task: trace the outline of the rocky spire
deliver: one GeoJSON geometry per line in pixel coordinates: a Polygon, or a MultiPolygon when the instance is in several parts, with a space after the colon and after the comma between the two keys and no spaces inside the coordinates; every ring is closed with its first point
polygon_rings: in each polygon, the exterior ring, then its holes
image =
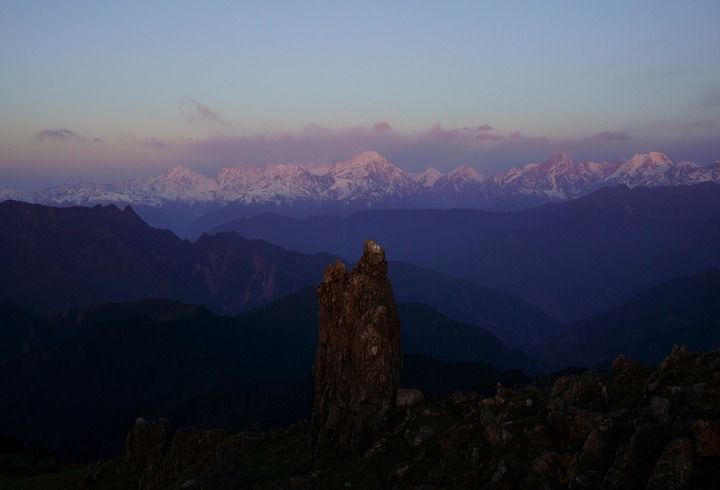
{"type": "Polygon", "coordinates": [[[362,450],[386,425],[394,407],[399,382],[400,354],[400,325],[389,279],[384,251],[380,245],[369,240],[364,243],[363,256],[349,274],[340,260],[326,267],[322,283],[318,289],[319,317],[319,336],[315,367],[315,396],[311,442],[315,450],[329,450],[341,453],[362,450]]]}

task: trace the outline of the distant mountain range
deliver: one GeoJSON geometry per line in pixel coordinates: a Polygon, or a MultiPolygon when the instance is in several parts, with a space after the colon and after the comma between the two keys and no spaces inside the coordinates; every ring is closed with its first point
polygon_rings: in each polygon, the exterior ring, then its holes
{"type": "Polygon", "coordinates": [[[345,217],[314,217],[303,220],[274,215],[266,215],[239,219],[217,228],[218,232],[235,231],[248,238],[261,238],[304,253],[330,252],[354,261],[359,253],[355,244],[369,236],[382,243],[391,259],[415,264],[519,297],[558,318],[569,321],[585,317],[616,305],[640,291],[676,277],[700,272],[720,265],[720,184],[704,183],[699,185],[652,188],[607,188],[568,202],[547,204],[530,210],[510,212],[492,212],[465,209],[443,210],[379,210],[358,212],[345,217]]]}
{"type": "Polygon", "coordinates": [[[332,165],[277,165],[262,167],[234,167],[221,169],[215,177],[208,177],[184,167],[176,167],[157,177],[125,180],[111,184],[82,183],[61,185],[36,192],[25,193],[0,189],[0,200],[11,199],[57,206],[108,204],[130,204],[151,224],[170,228],[185,234],[196,234],[230,219],[265,212],[274,212],[299,217],[320,214],[343,214],[369,208],[439,208],[466,207],[482,209],[520,209],[550,201],[561,201],[582,196],[602,187],[622,185],[656,187],[694,184],[704,182],[720,182],[720,161],[709,167],[686,161],[675,163],[661,153],[638,154],[623,162],[589,162],[573,163],[567,155],[559,152],[543,163],[532,163],[492,175],[484,175],[466,165],[445,174],[433,168],[414,174],[397,167],[377,152],[368,151],[332,165]]]}
{"type": "MultiPolygon", "coordinates": [[[[327,254],[306,254],[284,249],[262,240],[248,240],[234,233],[204,235],[194,242],[180,239],[171,232],[150,227],[127,206],[123,211],[114,206],[56,208],[13,201],[0,203],[0,251],[4,264],[0,271],[0,302],[12,302],[34,311],[45,312],[87,307],[109,302],[163,298],[203,305],[217,313],[237,314],[320,282],[324,268],[340,257],[327,254]]],[[[557,330],[559,323],[538,309],[519,299],[417,266],[392,262],[390,266],[390,274],[398,300],[427,303],[456,320],[486,327],[511,345],[524,348],[543,339],[557,330]]],[[[354,245],[360,251],[362,239],[354,245]]]]}

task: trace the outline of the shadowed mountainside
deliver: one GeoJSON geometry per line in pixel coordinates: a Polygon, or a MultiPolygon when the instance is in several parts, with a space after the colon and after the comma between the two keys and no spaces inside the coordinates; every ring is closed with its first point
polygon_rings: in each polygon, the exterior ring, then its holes
{"type": "MultiPolygon", "coordinates": [[[[218,313],[236,314],[319,282],[323,267],[337,258],[326,254],[308,255],[284,249],[260,240],[247,240],[233,233],[203,235],[194,243],[180,239],[170,232],[149,227],[129,207],[122,211],[112,206],[88,208],[56,208],[9,201],[0,204],[0,252],[5,264],[0,271],[0,302],[15,303],[34,311],[60,311],[70,308],[82,308],[113,301],[133,301],[151,298],[162,298],[203,305],[218,313]]],[[[523,348],[557,331],[558,323],[539,310],[521,300],[408,264],[390,263],[390,277],[401,301],[416,301],[428,303],[452,318],[464,322],[483,325],[512,345],[523,348]]]]}
{"type": "MultiPolygon", "coordinates": [[[[317,302],[314,289],[308,288],[238,318],[218,316],[203,307],[160,300],[102,305],[93,309],[50,315],[31,314],[11,305],[0,306],[0,336],[4,341],[0,366],[0,388],[7,403],[0,404],[0,431],[29,443],[53,448],[80,459],[114,453],[128,424],[139,415],[150,417],[166,416],[183,425],[208,424],[236,430],[253,426],[270,427],[286,425],[308,415],[312,402],[312,368],[317,340],[317,302]]],[[[519,369],[532,374],[540,369],[535,361],[518,351],[511,350],[491,334],[475,326],[464,325],[448,319],[425,305],[399,304],[404,353],[418,353],[448,361],[482,361],[490,364],[474,367],[477,377],[465,389],[491,385],[505,376],[498,370],[519,369]]],[[[422,372],[413,374],[413,380],[422,380],[422,372]]],[[[430,363],[414,363],[415,370],[430,363]]]]}
{"type": "Polygon", "coordinates": [[[5,263],[0,272],[0,301],[15,303],[36,311],[58,311],[95,305],[113,301],[131,301],[149,298],[161,298],[203,304],[215,311],[226,313],[236,313],[290,293],[320,280],[322,267],[333,258],[324,254],[307,255],[282,249],[260,240],[248,240],[234,234],[204,235],[194,243],[180,239],[170,232],[149,227],[128,207],[121,211],[113,206],[86,208],[57,208],[7,201],[0,204],[0,253],[5,263]]]}
{"type": "Polygon", "coordinates": [[[564,203],[547,205],[521,212],[495,213],[473,210],[419,210],[365,211],[345,217],[318,217],[301,220],[269,215],[237,220],[215,229],[219,231],[235,231],[248,238],[262,238],[306,253],[322,251],[338,254],[353,261],[358,255],[354,245],[369,235],[382,243],[392,252],[391,259],[419,265],[523,298],[552,315],[567,320],[582,318],[617,304],[642,290],[673,278],[720,266],[720,184],[707,183],[698,185],[661,188],[617,188],[600,190],[588,196],[564,203]]]}
{"type": "Polygon", "coordinates": [[[699,274],[678,278],[642,292],[617,307],[573,324],[543,351],[543,357],[550,366],[578,365],[608,367],[613,357],[620,353],[649,364],[657,364],[674,344],[682,344],[693,350],[714,349],[720,347],[720,270],[714,269],[699,274]]]}

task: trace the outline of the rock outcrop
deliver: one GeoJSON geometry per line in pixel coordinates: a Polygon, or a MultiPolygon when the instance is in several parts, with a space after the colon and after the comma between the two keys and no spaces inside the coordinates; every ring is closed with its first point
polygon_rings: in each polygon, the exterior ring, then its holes
{"type": "Polygon", "coordinates": [[[351,272],[347,272],[345,265],[339,261],[326,268],[322,283],[318,289],[319,315],[319,335],[315,369],[315,397],[311,438],[311,444],[316,450],[343,453],[360,451],[372,443],[386,427],[396,403],[396,394],[399,386],[400,352],[400,325],[391,287],[387,274],[387,265],[383,248],[373,241],[365,241],[361,258],[351,272]]]}
{"type": "MultiPolygon", "coordinates": [[[[512,387],[498,384],[496,397],[484,398],[473,392],[405,404],[387,431],[375,434],[366,451],[339,458],[330,451],[314,453],[306,448],[310,424],[306,423],[268,433],[245,433],[229,435],[216,430],[187,429],[174,431],[164,422],[154,423],[139,420],[129,437],[126,456],[94,465],[85,474],[81,490],[147,490],[186,489],[221,490],[232,488],[327,490],[340,488],[453,489],[506,489],[571,490],[578,489],[715,490],[720,488],[720,352],[695,353],[679,346],[655,369],[618,356],[611,373],[588,372],[560,377],[549,387],[546,382],[512,387]]],[[[367,425],[325,425],[320,428],[368,427],[367,425]]],[[[412,398],[409,392],[401,392],[400,400],[412,398]]]]}

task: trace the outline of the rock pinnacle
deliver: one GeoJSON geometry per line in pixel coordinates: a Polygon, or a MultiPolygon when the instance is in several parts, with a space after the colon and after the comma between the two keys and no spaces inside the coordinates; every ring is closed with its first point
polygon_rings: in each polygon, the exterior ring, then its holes
{"type": "Polygon", "coordinates": [[[360,451],[386,427],[395,404],[401,359],[400,350],[400,325],[390,282],[387,276],[387,264],[383,247],[368,239],[364,244],[362,256],[351,272],[339,261],[327,267],[318,290],[319,318],[319,334],[315,368],[315,396],[311,442],[315,450],[329,450],[341,453],[360,451]]]}

